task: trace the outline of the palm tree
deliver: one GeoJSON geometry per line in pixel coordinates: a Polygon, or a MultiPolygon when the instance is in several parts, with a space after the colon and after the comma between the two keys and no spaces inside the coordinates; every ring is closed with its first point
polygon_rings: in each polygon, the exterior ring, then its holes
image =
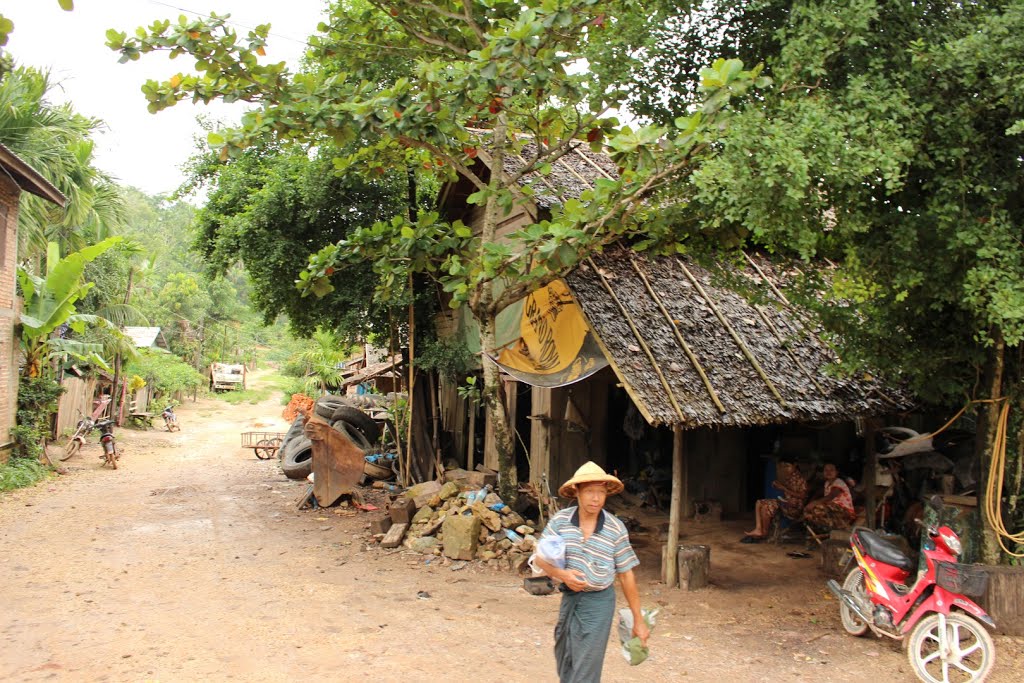
{"type": "Polygon", "coordinates": [[[39,172],[69,199],[67,208],[61,209],[33,196],[23,197],[19,213],[19,260],[39,262],[46,251],[48,242],[57,241],[67,250],[76,250],[106,238],[113,228],[123,223],[125,216],[124,204],[113,180],[93,165],[94,144],[90,137],[103,125],[100,120],[79,115],[69,104],[53,105],[46,98],[52,86],[48,73],[31,68],[16,67],[0,81],[0,141],[39,172]]]}
{"type": "Polygon", "coordinates": [[[328,388],[340,386],[342,379],[342,371],[348,355],[342,348],[337,337],[332,331],[317,328],[311,339],[312,346],[299,354],[298,360],[304,367],[306,374],[306,394],[311,395],[319,395],[326,392],[328,388]]]}

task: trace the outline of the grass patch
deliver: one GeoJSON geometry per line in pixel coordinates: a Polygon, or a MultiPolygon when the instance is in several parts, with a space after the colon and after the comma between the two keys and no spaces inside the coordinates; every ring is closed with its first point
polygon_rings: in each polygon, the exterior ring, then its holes
{"type": "Polygon", "coordinates": [[[36,460],[29,458],[13,457],[8,463],[0,464],[0,491],[8,491],[33,485],[47,478],[53,474],[50,468],[36,460]]]}
{"type": "Polygon", "coordinates": [[[218,399],[233,405],[245,403],[257,404],[268,399],[273,392],[273,389],[267,388],[261,388],[259,389],[248,389],[240,391],[230,391],[217,394],[218,399]]]}

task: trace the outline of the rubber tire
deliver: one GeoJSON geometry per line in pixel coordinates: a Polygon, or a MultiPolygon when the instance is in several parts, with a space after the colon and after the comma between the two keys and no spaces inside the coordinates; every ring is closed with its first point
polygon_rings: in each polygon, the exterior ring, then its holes
{"type": "MultiPolygon", "coordinates": [[[[869,626],[861,620],[859,616],[846,606],[841,600],[839,607],[842,626],[847,633],[856,637],[863,637],[869,630],[869,626]]],[[[860,567],[854,567],[847,575],[842,584],[844,590],[863,596],[868,602],[863,571],[860,567]]]]}
{"type": "Polygon", "coordinates": [[[304,432],[304,426],[303,417],[300,415],[295,419],[283,438],[278,451],[278,455],[279,459],[283,459],[286,450],[296,438],[303,436],[304,432]]]}
{"type": "Polygon", "coordinates": [[[59,459],[62,461],[66,461],[74,455],[80,450],[82,443],[79,439],[72,439],[65,448],[65,455],[59,459]]]}
{"type": "Polygon", "coordinates": [[[315,414],[329,421],[334,410],[342,406],[349,406],[348,402],[344,397],[340,396],[327,394],[317,399],[313,408],[315,414]]]}
{"type": "Polygon", "coordinates": [[[344,434],[358,447],[365,452],[369,451],[372,447],[372,443],[362,431],[361,429],[343,420],[340,420],[332,425],[332,429],[344,434]]]}
{"type": "Polygon", "coordinates": [[[281,469],[287,478],[297,480],[305,479],[311,471],[312,447],[312,441],[304,436],[299,439],[294,440],[283,456],[281,463],[281,469]]]}
{"type": "Polygon", "coordinates": [[[342,420],[359,429],[370,443],[375,443],[379,440],[381,431],[376,422],[368,415],[358,408],[347,406],[340,406],[333,411],[330,420],[332,427],[337,421],[342,420]]]}
{"type": "MultiPolygon", "coordinates": [[[[912,670],[919,679],[928,683],[937,683],[944,679],[934,677],[920,666],[920,651],[932,633],[938,633],[939,614],[932,613],[921,619],[915,626],[907,639],[907,656],[912,670]]],[[[971,680],[978,681],[984,680],[990,672],[994,663],[995,655],[994,644],[991,637],[983,625],[967,615],[957,612],[952,612],[946,616],[947,624],[947,629],[950,624],[957,624],[961,629],[965,628],[974,635],[976,640],[981,646],[983,659],[978,672],[971,680]]]]}

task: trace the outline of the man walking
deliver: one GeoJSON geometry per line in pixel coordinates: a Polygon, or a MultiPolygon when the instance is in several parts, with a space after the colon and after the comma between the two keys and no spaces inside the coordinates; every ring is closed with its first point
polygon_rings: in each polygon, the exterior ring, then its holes
{"type": "Polygon", "coordinates": [[[629,541],[628,532],[621,521],[603,509],[608,496],[620,493],[624,488],[622,482],[592,462],[586,462],[559,490],[560,497],[577,499],[577,505],[556,513],[545,528],[542,537],[561,536],[565,541],[565,568],[559,568],[537,556],[536,563],[550,577],[562,582],[563,595],[555,635],[555,655],[560,683],[599,683],[615,610],[614,580],[619,579],[634,622],[633,634],[646,646],[649,630],[641,614],[639,592],[633,570],[639,563],[629,541]]]}

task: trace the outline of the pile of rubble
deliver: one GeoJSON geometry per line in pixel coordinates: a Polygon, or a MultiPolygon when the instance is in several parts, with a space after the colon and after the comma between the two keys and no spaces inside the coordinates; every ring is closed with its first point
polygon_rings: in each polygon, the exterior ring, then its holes
{"type": "Polygon", "coordinates": [[[370,527],[375,539],[385,548],[395,548],[401,545],[422,554],[442,555],[453,560],[485,560],[495,567],[504,564],[513,571],[523,571],[537,541],[537,525],[535,521],[525,519],[492,491],[497,478],[493,472],[473,472],[457,469],[445,472],[444,483],[431,481],[415,485],[389,501],[387,515],[371,521],[370,527]]]}

